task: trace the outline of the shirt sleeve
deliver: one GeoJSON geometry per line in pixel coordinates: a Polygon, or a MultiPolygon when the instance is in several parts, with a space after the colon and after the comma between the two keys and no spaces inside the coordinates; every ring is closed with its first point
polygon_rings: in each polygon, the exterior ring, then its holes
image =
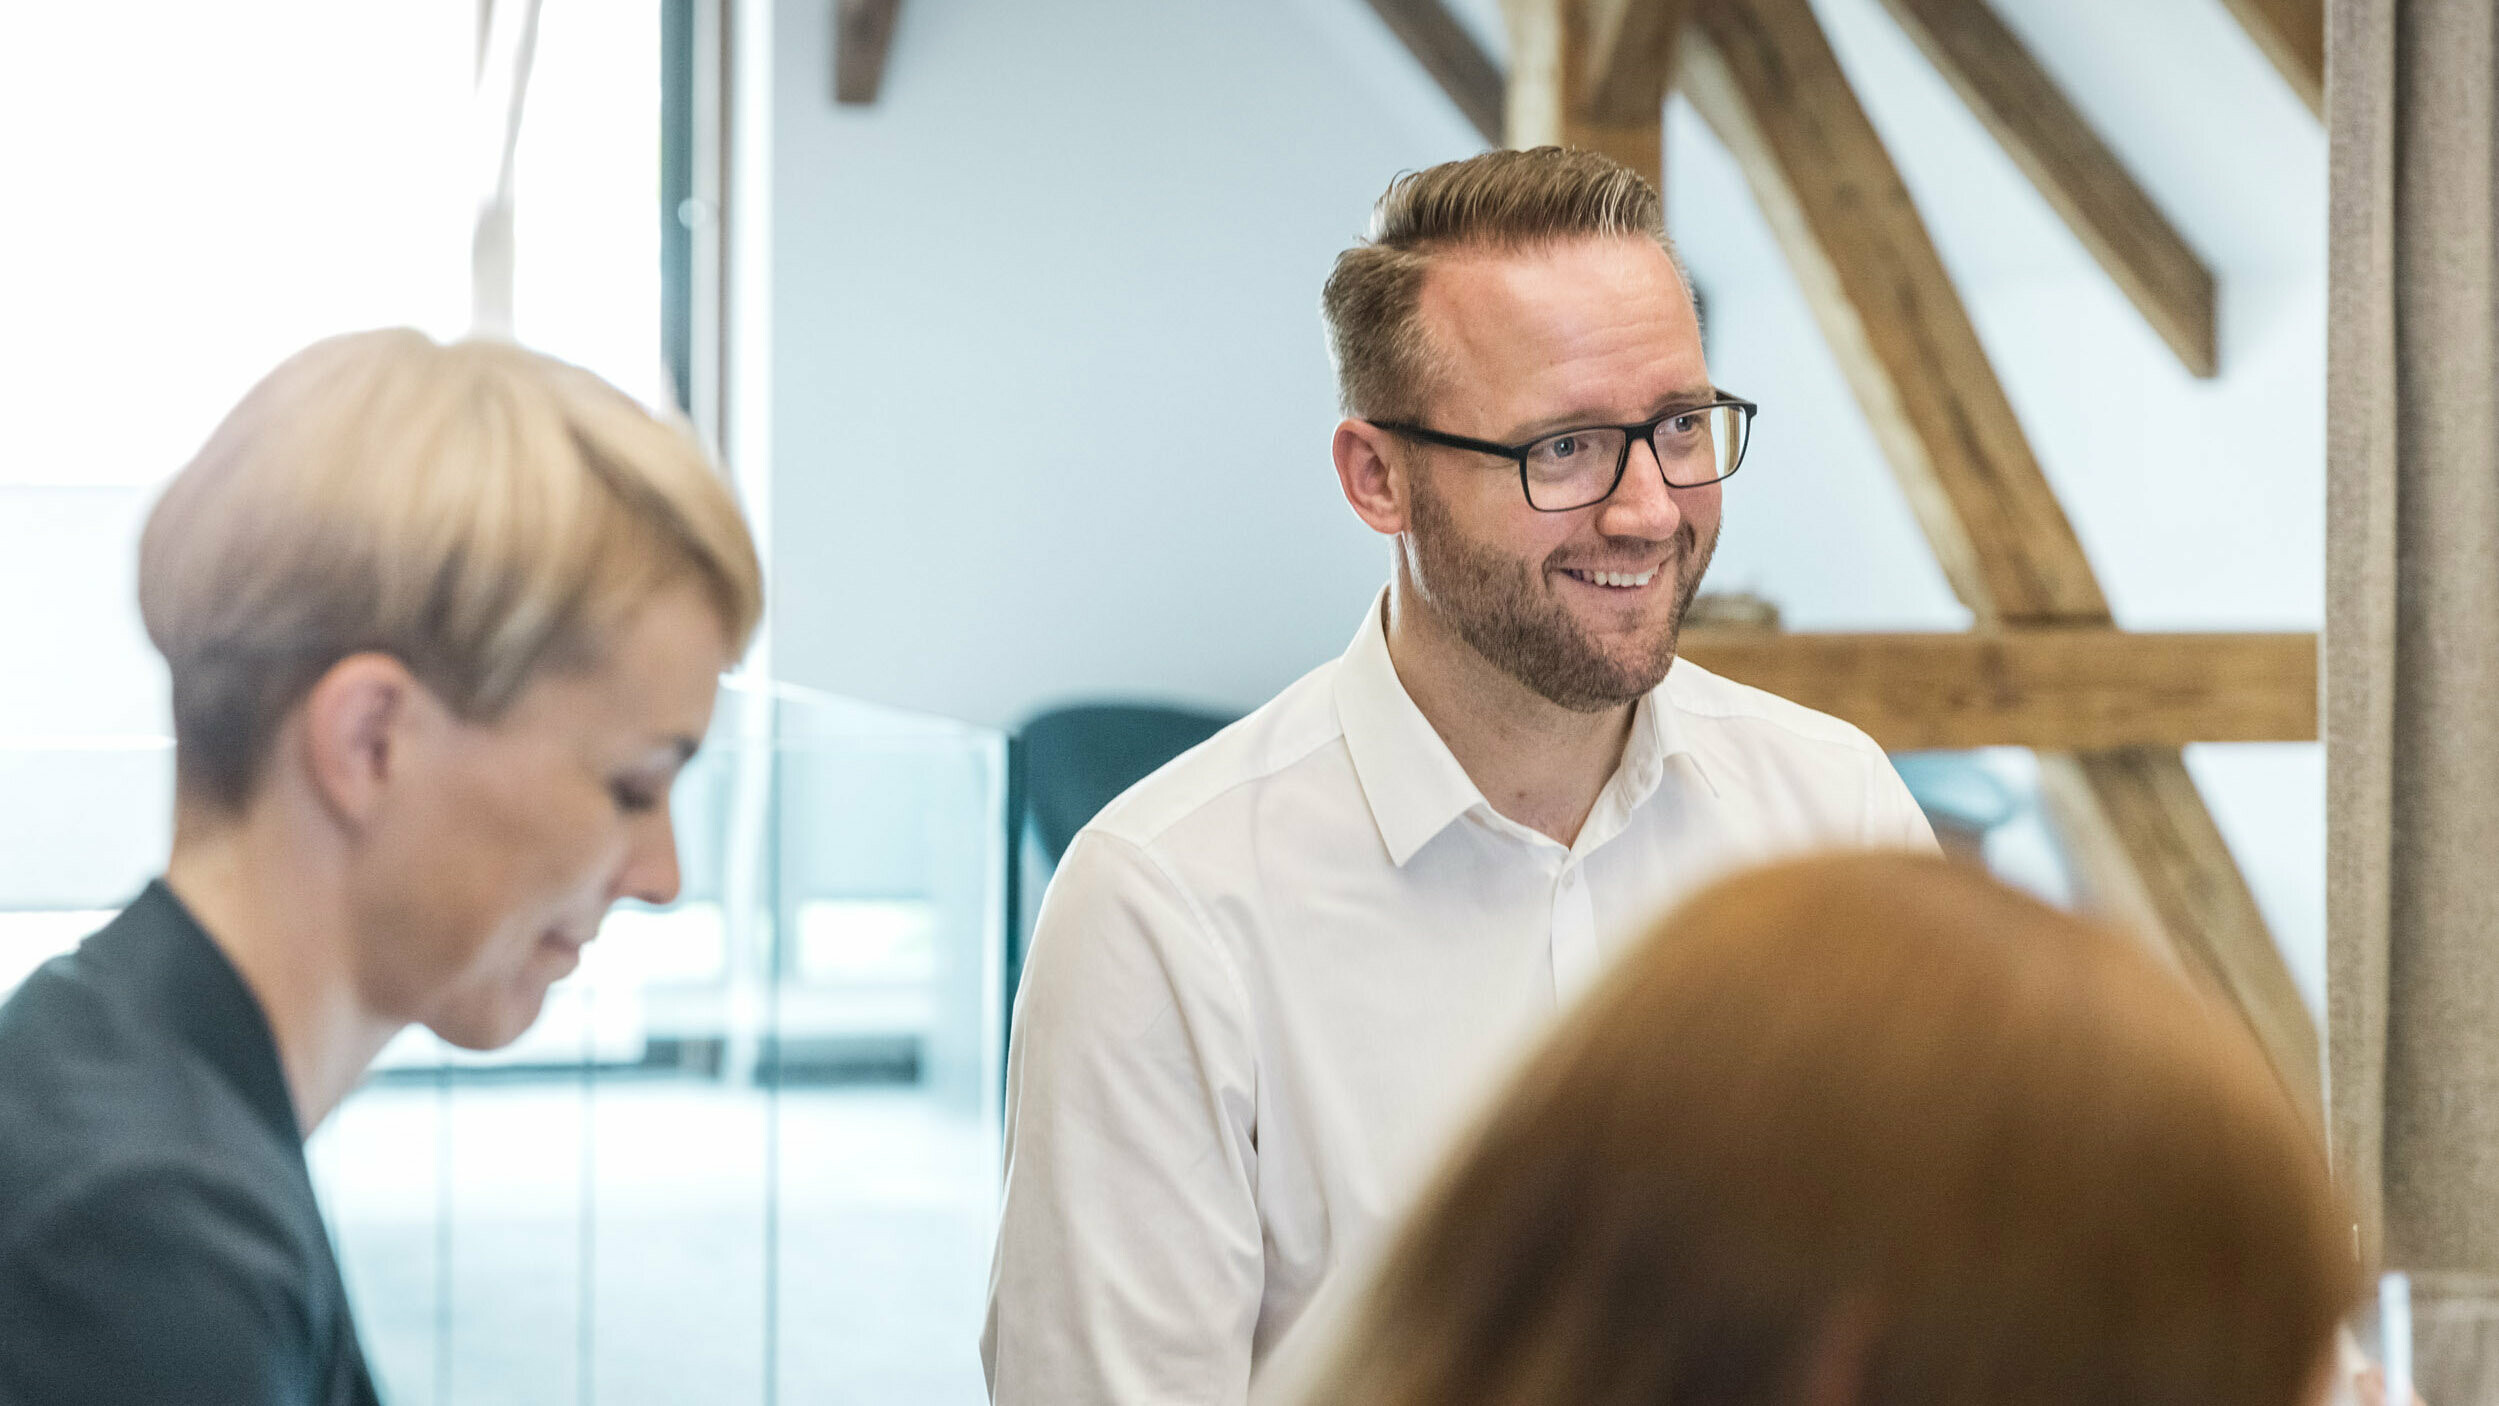
{"type": "Polygon", "coordinates": [[[1908,849],[1930,854],[1942,852],[1928,818],[1886,755],[1869,741],[1870,752],[1863,843],[1870,848],[1908,849]]]}
{"type": "Polygon", "coordinates": [[[1246,996],[1201,909],[1151,856],[1118,839],[1087,831],[1070,848],[1043,902],[1018,999],[1009,1055],[1005,1192],[981,1352],[994,1401],[1006,1406],[1244,1403],[1263,1284],[1263,1241],[1255,1191],[1255,1052],[1246,996]]]}
{"type": "Polygon", "coordinates": [[[317,1402],[321,1397],[320,1366],[307,1307],[306,1268],[282,1222],[248,1191],[184,1167],[136,1169],[99,1179],[22,1228],[0,1259],[0,1401],[69,1406],[215,1402],[246,1406],[317,1402]]]}

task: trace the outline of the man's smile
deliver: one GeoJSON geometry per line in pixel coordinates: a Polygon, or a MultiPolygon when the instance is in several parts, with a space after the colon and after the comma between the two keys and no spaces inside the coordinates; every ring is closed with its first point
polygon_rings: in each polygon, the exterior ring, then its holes
{"type": "Polygon", "coordinates": [[[1635,572],[1588,570],[1565,568],[1561,569],[1563,575],[1587,585],[1615,591],[1631,591],[1647,587],[1659,574],[1660,568],[1652,566],[1635,572]]]}

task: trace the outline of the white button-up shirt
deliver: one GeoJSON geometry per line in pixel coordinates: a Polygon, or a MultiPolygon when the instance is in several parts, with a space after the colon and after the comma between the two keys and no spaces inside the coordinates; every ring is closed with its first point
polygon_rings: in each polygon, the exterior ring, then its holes
{"type": "Polygon", "coordinates": [[[1495,813],[1397,679],[1376,601],[1347,653],[1125,793],[1077,836],[1046,893],[1021,984],[1010,1051],[1005,1196],[982,1349],[995,1401],[1012,1406],[1242,1403],[1251,1374],[1335,1268],[1364,1256],[1418,1189],[1444,1145],[1554,1014],[1674,900],[1729,870],[1797,850],[1835,846],[1934,847],[1926,821],[1882,752],[1856,728],[1681,662],[1637,706],[1625,754],[1571,847],[1495,813]]]}

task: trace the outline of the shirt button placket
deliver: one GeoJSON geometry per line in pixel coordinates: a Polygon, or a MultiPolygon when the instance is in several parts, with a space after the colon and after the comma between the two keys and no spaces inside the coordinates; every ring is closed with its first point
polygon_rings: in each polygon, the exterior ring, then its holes
{"type": "Polygon", "coordinates": [[[1594,934],[1593,907],[1581,864],[1574,861],[1564,863],[1556,881],[1551,918],[1551,949],[1556,1007],[1567,1006],[1595,979],[1598,963],[1594,934]]]}

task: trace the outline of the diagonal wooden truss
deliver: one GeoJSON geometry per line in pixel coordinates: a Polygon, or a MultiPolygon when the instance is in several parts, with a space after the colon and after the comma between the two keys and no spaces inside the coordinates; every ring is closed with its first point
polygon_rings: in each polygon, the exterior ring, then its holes
{"type": "MultiPolygon", "coordinates": [[[[2316,1116],[2321,1082],[2316,1028],[2181,757],[2184,742],[2316,738],[2315,636],[2137,636],[2116,630],[2088,558],[2039,466],[1924,224],[1806,0],[1503,0],[1514,60],[1506,79],[1437,0],[1370,0],[1489,141],[1582,145],[1659,175],[1663,100],[1677,86],[1740,162],[1952,587],[1977,620],[1969,635],[1850,636],[1688,631],[1683,648],[1697,660],[1860,722],[1891,746],[2027,745],[2039,750],[2045,797],[2092,904],[2156,939],[2187,971],[2242,1012],[2295,1096],[2316,1116]]],[[[2216,374],[2213,277],[1984,0],[1883,0],[2192,373],[2216,374]]],[[[2313,108],[2322,86],[2321,0],[2228,0],[2260,45],[2313,108]]]]}

